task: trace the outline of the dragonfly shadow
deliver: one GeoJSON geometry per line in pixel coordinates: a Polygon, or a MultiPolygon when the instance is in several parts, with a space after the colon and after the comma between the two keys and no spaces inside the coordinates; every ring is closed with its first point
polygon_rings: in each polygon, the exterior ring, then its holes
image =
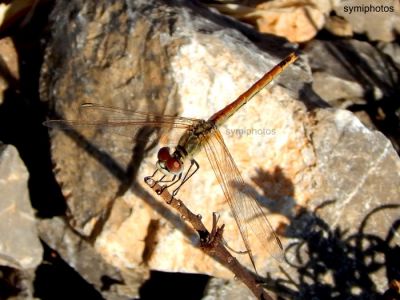
{"type": "MultiPolygon", "coordinates": [[[[94,242],[103,229],[109,218],[116,199],[130,189],[132,193],[139,197],[154,209],[160,215],[168,221],[191,240],[193,239],[194,231],[182,220],[180,216],[169,210],[157,199],[140,185],[137,178],[139,167],[147,153],[157,145],[157,140],[152,140],[151,144],[141,143],[133,143],[132,154],[130,160],[126,165],[122,165],[109,153],[101,149],[94,143],[77,130],[71,127],[67,129],[63,129],[63,132],[100,164],[116,179],[120,182],[118,189],[115,195],[111,197],[107,205],[102,213],[102,217],[98,219],[89,237],[84,239],[94,242]]],[[[144,127],[137,133],[137,138],[141,141],[146,140],[146,136],[154,134],[155,127],[144,127]]],[[[61,120],[59,115],[54,117],[61,120]]]]}
{"type": "Polygon", "coordinates": [[[262,195],[259,195],[260,203],[265,207],[272,213],[277,213],[282,214],[288,217],[292,215],[291,211],[292,211],[296,204],[293,198],[294,196],[294,186],[291,180],[286,177],[282,169],[277,165],[272,173],[266,172],[261,169],[256,169],[256,175],[251,178],[254,183],[262,190],[262,195]]]}
{"type": "Polygon", "coordinates": [[[395,243],[400,227],[400,218],[393,221],[386,233],[383,232],[379,235],[369,232],[372,218],[376,218],[376,214],[400,208],[400,204],[389,204],[378,206],[365,215],[357,229],[338,226],[333,227],[326,222],[319,212],[325,209],[332,209],[337,201],[333,200],[325,202],[312,211],[307,208],[295,204],[293,197],[293,185],[278,166],[272,174],[258,170],[257,176],[253,180],[265,193],[260,198],[266,197],[272,199],[266,202],[266,206],[274,213],[280,213],[279,208],[290,221],[284,230],[279,230],[277,234],[296,241],[289,244],[285,249],[285,262],[289,267],[281,266],[281,275],[277,278],[268,274],[265,279],[267,286],[281,296],[293,299],[382,299],[383,295],[378,289],[377,280],[387,283],[400,278],[400,247],[395,243]],[[292,209],[296,209],[296,214],[291,213],[292,209]],[[274,202],[286,202],[279,205],[274,202]],[[276,188],[270,188],[274,183],[276,188]],[[386,275],[386,280],[381,279],[386,275]]]}

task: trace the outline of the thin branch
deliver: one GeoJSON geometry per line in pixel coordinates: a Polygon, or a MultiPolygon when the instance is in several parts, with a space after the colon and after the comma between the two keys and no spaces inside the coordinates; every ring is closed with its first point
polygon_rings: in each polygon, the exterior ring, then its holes
{"type": "Polygon", "coordinates": [[[239,262],[225,247],[223,241],[223,233],[224,225],[217,226],[218,219],[215,213],[213,215],[213,224],[211,234],[201,221],[201,215],[196,215],[189,210],[181,200],[175,198],[169,193],[167,189],[164,189],[160,195],[158,191],[162,191],[162,187],[152,179],[146,177],[145,181],[164,201],[178,211],[184,220],[190,223],[194,230],[198,232],[200,239],[200,249],[205,253],[220,263],[231,271],[237,279],[243,282],[252,292],[258,299],[265,300],[272,300],[273,298],[268,294],[257,280],[256,275],[248,270],[243,266],[239,262]]]}

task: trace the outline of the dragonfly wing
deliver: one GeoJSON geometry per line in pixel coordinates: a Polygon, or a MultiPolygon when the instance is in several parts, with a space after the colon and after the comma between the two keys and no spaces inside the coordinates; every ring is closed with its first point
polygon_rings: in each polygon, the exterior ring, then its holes
{"type": "Polygon", "coordinates": [[[126,109],[92,103],[85,103],[80,106],[79,111],[82,117],[89,120],[93,120],[93,118],[101,118],[106,120],[115,119],[123,119],[130,119],[150,121],[157,122],[162,120],[163,124],[171,122],[177,126],[188,126],[192,125],[198,121],[198,119],[167,115],[163,114],[156,114],[152,113],[126,109]]]}
{"type": "Polygon", "coordinates": [[[225,196],[229,204],[237,224],[250,258],[255,269],[254,259],[249,240],[250,235],[254,235],[257,239],[262,247],[268,251],[274,257],[279,257],[282,251],[282,245],[275,233],[262,208],[256,199],[257,196],[253,190],[247,187],[235,163],[224,142],[220,131],[215,127],[209,136],[205,137],[204,147],[208,158],[210,162],[225,196]]]}
{"type": "Polygon", "coordinates": [[[145,128],[151,129],[155,128],[159,130],[159,137],[173,132],[176,137],[169,137],[176,140],[185,130],[196,124],[199,120],[180,117],[154,114],[150,113],[127,110],[113,107],[110,107],[89,103],[80,106],[80,114],[81,118],[77,120],[51,120],[44,122],[44,125],[53,128],[67,130],[90,129],[98,130],[104,133],[108,132],[137,140],[148,140],[148,135],[142,134],[145,128]]]}

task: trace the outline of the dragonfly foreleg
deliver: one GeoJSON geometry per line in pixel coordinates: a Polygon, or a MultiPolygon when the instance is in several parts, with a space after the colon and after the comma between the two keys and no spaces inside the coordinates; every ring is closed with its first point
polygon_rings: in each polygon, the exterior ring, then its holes
{"type": "Polygon", "coordinates": [[[193,159],[192,158],[190,166],[187,171],[185,175],[181,181],[178,187],[172,192],[172,197],[176,196],[180,189],[186,181],[187,181],[197,172],[199,168],[199,164],[193,159]],[[193,167],[193,171],[192,169],[193,167]]]}
{"type": "Polygon", "coordinates": [[[170,183],[162,186],[161,190],[158,190],[157,193],[160,194],[167,188],[173,185],[181,179],[181,175],[178,176],[176,175],[173,176],[172,179],[168,179],[167,175],[162,175],[159,179],[155,180],[154,178],[157,173],[159,170],[160,169],[156,169],[154,173],[150,176],[145,177],[145,181],[152,180],[154,183],[150,186],[153,187],[157,184],[159,184],[170,183]]]}
{"type": "Polygon", "coordinates": [[[159,170],[157,168],[151,176],[148,176],[144,178],[145,182],[149,182],[147,181],[152,180],[154,182],[151,186],[152,189],[158,182],[159,181],[153,180],[153,179],[155,175],[156,175],[159,170]]]}

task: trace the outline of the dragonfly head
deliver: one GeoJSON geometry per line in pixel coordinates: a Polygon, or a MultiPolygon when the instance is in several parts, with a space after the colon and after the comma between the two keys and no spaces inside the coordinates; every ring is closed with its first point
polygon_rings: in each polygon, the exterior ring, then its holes
{"type": "Polygon", "coordinates": [[[175,155],[171,154],[170,149],[169,147],[164,147],[159,150],[157,157],[158,157],[157,167],[163,174],[168,175],[179,175],[183,170],[183,163],[181,159],[175,155]]]}

